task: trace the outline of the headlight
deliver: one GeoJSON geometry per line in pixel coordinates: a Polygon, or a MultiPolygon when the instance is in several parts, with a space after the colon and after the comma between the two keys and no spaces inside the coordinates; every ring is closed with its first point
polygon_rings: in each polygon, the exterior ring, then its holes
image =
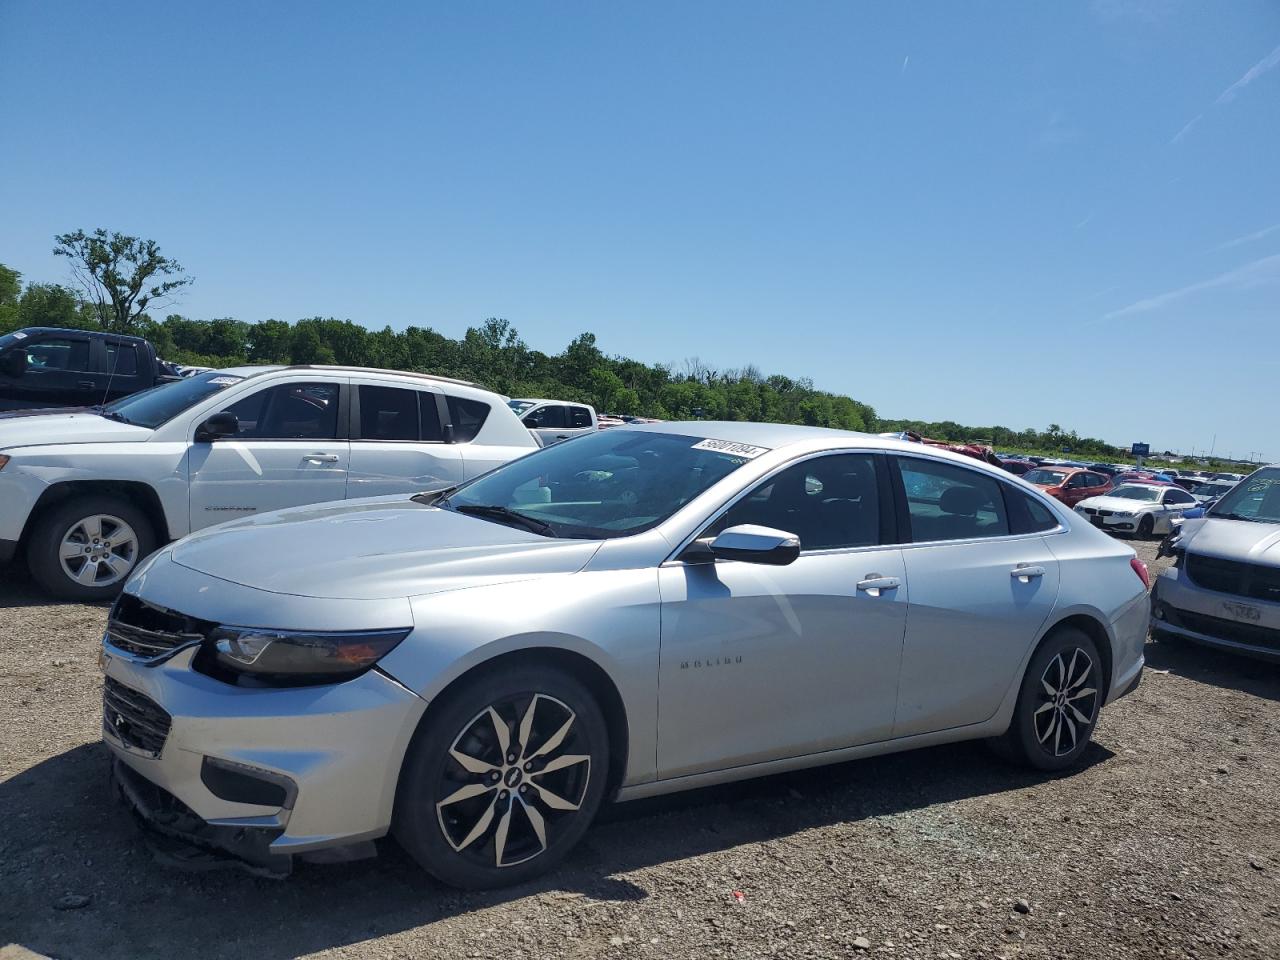
{"type": "Polygon", "coordinates": [[[366,671],[402,641],[410,632],[409,628],[377,631],[349,632],[286,631],[257,628],[217,627],[209,635],[217,670],[260,679],[265,682],[292,685],[331,683],[354,677],[366,671]]]}

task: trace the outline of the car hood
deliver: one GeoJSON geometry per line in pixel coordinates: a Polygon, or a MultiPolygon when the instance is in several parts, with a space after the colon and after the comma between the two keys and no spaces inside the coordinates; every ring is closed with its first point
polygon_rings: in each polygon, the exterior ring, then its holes
{"type": "Polygon", "coordinates": [[[171,559],[179,565],[218,578],[269,592],[320,598],[379,599],[416,596],[582,570],[601,542],[546,538],[524,530],[422,504],[397,496],[293,508],[232,521],[190,536],[174,545],[171,559]]]}
{"type": "Polygon", "coordinates": [[[76,443],[126,442],[145,440],[154,432],[147,428],[111,420],[84,409],[65,409],[34,411],[16,411],[0,414],[0,449],[37,445],[76,443]]]}
{"type": "Polygon", "coordinates": [[[1280,524],[1222,519],[1210,516],[1198,521],[1193,529],[1190,524],[1184,526],[1183,545],[1195,553],[1246,562],[1280,566],[1280,524]]]}
{"type": "Polygon", "coordinates": [[[1127,512],[1140,512],[1144,508],[1151,508],[1159,505],[1152,502],[1134,500],[1121,497],[1112,497],[1103,495],[1089,498],[1077,505],[1093,508],[1127,512]]]}

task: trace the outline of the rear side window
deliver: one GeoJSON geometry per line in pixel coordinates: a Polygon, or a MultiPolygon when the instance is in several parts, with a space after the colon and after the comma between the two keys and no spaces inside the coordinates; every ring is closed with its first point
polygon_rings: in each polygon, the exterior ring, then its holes
{"type": "Polygon", "coordinates": [[[1005,536],[1011,531],[1000,483],[995,479],[965,468],[942,462],[905,457],[896,459],[907,501],[912,542],[929,542],[1005,536]]]}
{"type": "Polygon", "coordinates": [[[1003,485],[1004,499],[1008,513],[1011,532],[1015,534],[1025,534],[1049,531],[1057,527],[1059,522],[1044,504],[1032,497],[1007,485],[1003,485]]]}
{"type": "Polygon", "coordinates": [[[446,397],[453,429],[453,440],[458,443],[469,442],[479,433],[490,412],[489,405],[481,401],[450,396],[446,397]]]}
{"type": "Polygon", "coordinates": [[[393,441],[417,441],[419,437],[419,405],[417,392],[405,389],[360,385],[358,390],[361,439],[393,441]]]}
{"type": "Polygon", "coordinates": [[[558,429],[566,427],[565,407],[553,404],[541,406],[525,416],[523,421],[526,426],[532,429],[558,429]]]}
{"type": "Polygon", "coordinates": [[[136,376],[138,372],[138,357],[136,345],[128,344],[118,344],[109,342],[105,344],[107,357],[107,371],[117,376],[136,376]]]}
{"type": "Polygon", "coordinates": [[[571,406],[567,408],[569,412],[569,426],[573,428],[591,428],[591,416],[588,408],[580,406],[571,406]]]}

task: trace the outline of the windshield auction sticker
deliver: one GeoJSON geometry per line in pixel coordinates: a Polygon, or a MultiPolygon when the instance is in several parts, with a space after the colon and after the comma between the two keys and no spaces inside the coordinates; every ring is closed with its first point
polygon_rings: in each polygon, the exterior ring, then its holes
{"type": "Polygon", "coordinates": [[[239,382],[244,378],[232,376],[218,376],[210,379],[208,382],[213,385],[231,385],[239,382]]]}
{"type": "Polygon", "coordinates": [[[714,439],[705,439],[693,445],[692,449],[706,450],[718,452],[746,459],[753,459],[769,451],[770,449],[743,443],[714,439]]]}

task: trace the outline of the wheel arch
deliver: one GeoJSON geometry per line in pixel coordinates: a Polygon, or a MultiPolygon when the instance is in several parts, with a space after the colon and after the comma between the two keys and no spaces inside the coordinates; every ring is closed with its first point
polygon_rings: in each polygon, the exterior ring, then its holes
{"type": "Polygon", "coordinates": [[[1059,618],[1046,628],[1041,637],[1033,648],[1027,662],[1029,663],[1041,646],[1055,634],[1064,628],[1075,628],[1086,634],[1094,643],[1102,660],[1103,682],[1102,690],[1103,694],[1102,702],[1106,703],[1109,697],[1114,675],[1114,652],[1112,636],[1101,616],[1084,611],[1075,611],[1059,618]]]}
{"type": "MultiPolygon", "coordinates": [[[[625,777],[630,749],[630,730],[625,703],[616,683],[605,668],[595,660],[581,652],[561,646],[540,645],[499,652],[469,666],[450,678],[431,696],[427,708],[419,719],[413,738],[417,737],[431,725],[451,691],[485,673],[525,662],[560,669],[584,684],[595,698],[604,716],[609,739],[610,760],[605,793],[606,799],[615,796],[625,777]]],[[[409,754],[408,749],[401,763],[401,772],[409,754]]],[[[401,775],[397,773],[397,793],[401,775]]]]}
{"type": "Polygon", "coordinates": [[[142,481],[118,480],[67,480],[52,484],[44,490],[28,516],[20,538],[20,544],[25,547],[36,525],[48,511],[78,496],[105,495],[117,496],[127,500],[143,511],[152,525],[157,538],[157,544],[164,544],[172,539],[167,518],[158,492],[150,485],[142,481]]]}

